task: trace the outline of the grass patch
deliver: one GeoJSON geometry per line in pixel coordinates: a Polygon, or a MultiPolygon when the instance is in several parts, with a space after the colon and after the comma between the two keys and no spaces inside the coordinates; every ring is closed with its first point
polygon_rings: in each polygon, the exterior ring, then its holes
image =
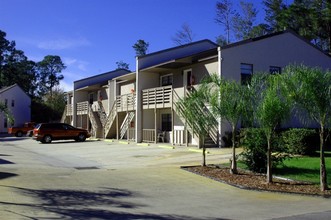
{"type": "MultiPolygon", "coordinates": [[[[301,181],[306,181],[318,184],[320,183],[320,159],[321,158],[313,156],[315,157],[297,157],[285,160],[283,165],[279,166],[274,169],[274,174],[278,176],[282,176],[283,177],[301,181]]],[[[328,154],[326,158],[325,157],[328,176],[328,183],[330,183],[331,181],[331,159],[329,151],[328,154]]]]}
{"type": "MultiPolygon", "coordinates": [[[[295,180],[299,181],[303,181],[310,182],[316,184],[320,184],[320,163],[319,152],[315,152],[317,153],[312,156],[306,156],[290,158],[285,160],[282,165],[277,166],[273,170],[274,175],[295,180]]],[[[325,154],[326,165],[328,177],[327,180],[329,186],[331,183],[331,151],[327,151],[325,154]]],[[[248,169],[246,165],[242,162],[238,160],[237,167],[243,169],[248,169]]],[[[226,163],[225,166],[230,166],[230,163],[226,163]]]]}

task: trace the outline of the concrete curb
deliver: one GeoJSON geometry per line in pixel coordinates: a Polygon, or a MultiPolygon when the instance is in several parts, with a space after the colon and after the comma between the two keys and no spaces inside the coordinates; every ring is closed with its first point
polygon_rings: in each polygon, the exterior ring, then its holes
{"type": "MultiPolygon", "coordinates": [[[[200,174],[190,170],[188,170],[188,168],[193,167],[199,167],[202,165],[198,165],[194,166],[180,166],[180,169],[191,173],[197,175],[225,184],[229,185],[230,186],[245,190],[261,192],[266,192],[283,194],[296,195],[311,197],[319,197],[329,199],[331,199],[331,196],[327,195],[310,194],[306,193],[294,192],[288,192],[273,190],[260,189],[256,188],[248,187],[236,184],[226,182],[226,181],[216,178],[211,177],[207,175],[200,174]]],[[[211,166],[214,164],[210,164],[207,166],[211,166]]]]}
{"type": "MultiPolygon", "coordinates": [[[[203,150],[199,149],[188,148],[188,151],[197,152],[198,153],[202,153],[202,151],[203,150]]],[[[210,154],[210,152],[206,150],[206,154],[210,154]]]]}
{"type": "Polygon", "coordinates": [[[175,146],[159,145],[158,146],[158,147],[168,149],[175,149],[175,146]]]}

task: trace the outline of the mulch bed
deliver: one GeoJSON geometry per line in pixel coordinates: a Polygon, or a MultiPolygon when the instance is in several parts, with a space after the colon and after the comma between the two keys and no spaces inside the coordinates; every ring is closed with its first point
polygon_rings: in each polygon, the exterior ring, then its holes
{"type": "Polygon", "coordinates": [[[255,190],[269,191],[287,193],[293,193],[298,194],[309,195],[322,196],[327,198],[331,198],[331,189],[321,193],[319,185],[314,184],[306,182],[302,182],[279,178],[273,178],[273,183],[266,183],[266,176],[262,174],[255,173],[245,170],[238,169],[239,174],[235,175],[229,173],[229,168],[218,166],[210,165],[206,167],[199,166],[187,167],[182,167],[183,169],[199,175],[203,176],[225,183],[241,188],[255,190]]]}

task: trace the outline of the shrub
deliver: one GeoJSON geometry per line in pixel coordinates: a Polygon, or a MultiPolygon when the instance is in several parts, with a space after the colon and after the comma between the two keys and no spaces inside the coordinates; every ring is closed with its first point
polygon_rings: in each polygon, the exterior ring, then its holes
{"type": "MultiPolygon", "coordinates": [[[[222,138],[223,143],[222,147],[228,148],[232,147],[232,132],[230,131],[226,131],[223,137],[222,138]]],[[[240,132],[238,131],[236,131],[236,146],[239,146],[239,142],[238,144],[240,137],[240,132]]]]}
{"type": "Polygon", "coordinates": [[[287,148],[288,152],[292,154],[306,155],[310,155],[315,152],[318,148],[319,144],[319,140],[318,133],[313,129],[298,128],[295,128],[284,131],[281,136],[285,148],[287,148]]]}
{"type": "MultiPolygon", "coordinates": [[[[243,151],[240,156],[243,163],[247,166],[249,170],[256,172],[262,173],[266,173],[267,165],[267,140],[264,133],[262,129],[258,128],[246,128],[241,130],[243,138],[242,142],[243,146],[243,151]]],[[[277,152],[272,155],[273,167],[282,163],[282,162],[287,156],[282,148],[282,145],[279,140],[278,135],[276,135],[272,144],[273,152],[277,152]]]]}

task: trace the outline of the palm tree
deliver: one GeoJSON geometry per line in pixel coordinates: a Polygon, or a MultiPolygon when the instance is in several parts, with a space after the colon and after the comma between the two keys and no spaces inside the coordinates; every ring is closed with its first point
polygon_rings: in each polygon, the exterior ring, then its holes
{"type": "Polygon", "coordinates": [[[250,112],[249,97],[248,87],[245,85],[241,85],[234,81],[226,80],[215,74],[205,80],[202,88],[209,98],[209,103],[211,107],[213,114],[218,117],[225,120],[230,124],[232,131],[232,157],[231,164],[230,173],[234,174],[238,173],[237,169],[236,150],[237,144],[240,140],[236,140],[236,131],[242,120],[246,120],[249,112],[250,112]]]}
{"type": "Polygon", "coordinates": [[[324,71],[319,68],[312,68],[301,65],[299,66],[290,66],[285,69],[284,73],[285,81],[284,79],[285,88],[287,89],[288,97],[293,101],[297,115],[300,117],[301,121],[305,123],[314,122],[319,125],[320,149],[320,183],[321,191],[324,191],[328,189],[326,168],[324,151],[325,151],[326,130],[331,124],[331,71],[324,71]]]}
{"type": "Polygon", "coordinates": [[[255,122],[259,125],[266,137],[267,141],[267,183],[272,183],[272,152],[273,150],[272,141],[274,137],[276,128],[284,121],[289,118],[291,110],[289,101],[287,99],[281,84],[282,80],[282,76],[278,74],[274,75],[264,73],[262,74],[254,74],[252,78],[251,86],[253,97],[254,114],[255,122]]]}
{"type": "Polygon", "coordinates": [[[177,111],[181,117],[183,117],[191,128],[192,132],[199,137],[199,145],[202,149],[202,166],[206,166],[206,148],[204,143],[207,136],[208,138],[210,128],[216,121],[214,117],[213,117],[205,106],[206,95],[201,90],[194,90],[184,97],[179,99],[175,104],[177,111]]]}

